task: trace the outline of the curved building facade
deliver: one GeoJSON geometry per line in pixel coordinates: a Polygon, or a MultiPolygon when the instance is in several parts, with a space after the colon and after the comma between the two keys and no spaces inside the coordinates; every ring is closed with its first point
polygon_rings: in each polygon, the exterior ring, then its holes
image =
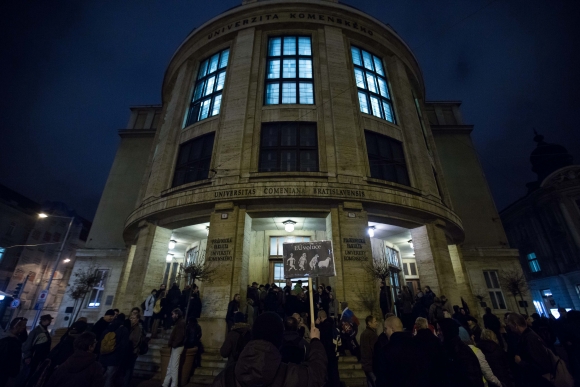
{"type": "Polygon", "coordinates": [[[422,72],[411,50],[391,28],[361,11],[330,1],[271,1],[247,1],[196,28],[177,49],[165,73],[161,106],[134,107],[127,129],[120,131],[122,140],[83,256],[110,268],[109,283],[103,287],[102,310],[107,302],[123,309],[139,305],[150,290],[164,283],[182,280],[179,266],[201,257],[216,270],[213,281],[202,285],[204,337],[209,347],[219,347],[224,336],[226,305],[237,292],[244,296],[248,283],[283,283],[282,246],[283,241],[332,240],[336,259],[336,277],[317,279],[335,289],[337,300],[348,302],[361,315],[379,289],[364,269],[375,260],[387,260],[392,270],[389,286],[392,304],[399,289],[406,284],[415,292],[427,284],[439,295],[444,294],[456,305],[463,298],[477,315],[479,306],[473,293],[486,295],[488,304],[498,310],[515,309],[497,281],[500,269],[518,265],[517,251],[510,249],[472,145],[470,137],[472,126],[463,124],[458,102],[426,102],[422,72]]]}

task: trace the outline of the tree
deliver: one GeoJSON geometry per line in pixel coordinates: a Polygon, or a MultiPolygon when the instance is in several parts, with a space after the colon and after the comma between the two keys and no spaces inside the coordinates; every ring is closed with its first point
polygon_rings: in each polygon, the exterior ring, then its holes
{"type": "Polygon", "coordinates": [[[356,287],[355,293],[360,300],[360,304],[365,308],[369,315],[373,315],[378,309],[379,303],[378,304],[379,298],[377,292],[376,292],[372,283],[373,281],[362,281],[362,288],[360,285],[356,287]]]}
{"type": "Polygon", "coordinates": [[[69,321],[69,326],[76,320],[88,293],[92,291],[100,282],[105,280],[106,274],[102,271],[98,271],[96,266],[92,263],[88,267],[73,274],[73,282],[69,286],[68,292],[70,296],[75,302],[73,308],[73,313],[74,317],[69,321]]]}
{"type": "MultiPolygon", "coordinates": [[[[216,267],[210,263],[206,263],[205,258],[205,249],[190,257],[186,265],[180,264],[181,271],[185,274],[186,285],[193,286],[197,280],[203,281],[209,283],[211,283],[216,273],[216,267]]],[[[186,316],[188,315],[190,303],[187,299],[186,316]]]]}
{"type": "Polygon", "coordinates": [[[364,269],[374,278],[382,281],[380,282],[386,282],[390,275],[391,271],[389,264],[388,258],[385,253],[384,249],[378,249],[379,256],[377,257],[373,254],[372,261],[368,262],[364,269]]]}
{"type": "Polygon", "coordinates": [[[510,270],[505,270],[501,272],[499,278],[502,285],[511,293],[518,308],[518,312],[520,312],[519,304],[518,304],[516,296],[519,295],[523,305],[526,315],[528,314],[527,308],[524,302],[523,296],[523,292],[527,291],[527,284],[526,280],[522,271],[514,269],[510,270]]]}

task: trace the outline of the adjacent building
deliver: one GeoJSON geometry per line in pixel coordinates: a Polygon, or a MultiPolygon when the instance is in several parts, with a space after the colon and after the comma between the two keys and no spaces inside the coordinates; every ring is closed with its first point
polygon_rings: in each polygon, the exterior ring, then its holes
{"type": "MultiPolygon", "coordinates": [[[[182,266],[201,259],[216,270],[212,282],[202,284],[204,344],[209,348],[219,348],[226,332],[225,315],[228,302],[251,283],[283,283],[283,242],[331,240],[334,248],[336,277],[316,279],[334,288],[336,297],[362,313],[379,288],[364,266],[387,258],[391,273],[389,283],[392,301],[403,285],[415,292],[425,285],[459,305],[463,297],[475,315],[482,310],[475,293],[499,314],[518,307],[501,282],[502,270],[521,270],[517,250],[510,248],[470,136],[474,126],[463,123],[459,101],[426,102],[423,75],[414,54],[393,29],[361,11],[332,1],[248,1],[204,23],[187,36],[172,58],[164,76],[161,106],[133,106],[127,128],[119,131],[121,141],[85,248],[77,250],[76,271],[96,264],[107,276],[80,313],[94,320],[112,306],[125,310],[138,305],[160,284],[183,280],[182,266]]],[[[65,298],[60,310],[73,306],[73,300],[65,298]]]]}
{"type": "Polygon", "coordinates": [[[580,309],[580,166],[573,164],[573,159],[564,146],[546,142],[542,135],[536,134],[534,140],[537,144],[530,157],[533,172],[537,174],[537,180],[527,184],[528,190],[526,195],[500,212],[511,245],[519,249],[519,258],[530,288],[535,308],[539,313],[559,315],[557,311],[559,307],[570,309],[580,309]]]}

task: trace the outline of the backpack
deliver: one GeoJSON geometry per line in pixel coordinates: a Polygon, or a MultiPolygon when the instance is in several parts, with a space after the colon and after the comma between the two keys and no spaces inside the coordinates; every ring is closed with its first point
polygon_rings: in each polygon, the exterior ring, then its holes
{"type": "Polygon", "coordinates": [[[241,353],[245,347],[248,342],[251,341],[252,337],[251,334],[251,330],[247,330],[243,335],[241,332],[237,332],[240,336],[236,342],[236,346],[232,352],[231,356],[235,362],[236,361],[237,361],[241,353]]]}
{"type": "Polygon", "coordinates": [[[545,348],[547,352],[551,359],[552,367],[552,373],[542,375],[543,378],[547,380],[555,387],[574,387],[574,380],[562,359],[554,354],[549,348],[545,348]]]}
{"type": "Polygon", "coordinates": [[[162,307],[161,303],[163,299],[161,298],[156,301],[154,306],[153,311],[155,314],[159,314],[161,311],[162,307]]]}
{"type": "Polygon", "coordinates": [[[100,351],[100,355],[105,355],[110,354],[114,352],[116,348],[116,332],[112,331],[106,333],[101,342],[100,351]]]}

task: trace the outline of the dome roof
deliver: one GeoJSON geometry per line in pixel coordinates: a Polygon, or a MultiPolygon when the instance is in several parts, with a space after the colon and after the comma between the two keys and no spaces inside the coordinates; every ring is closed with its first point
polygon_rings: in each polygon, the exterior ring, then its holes
{"type": "Polygon", "coordinates": [[[537,144],[536,149],[531,153],[530,160],[532,167],[532,171],[538,175],[538,181],[540,182],[544,180],[548,175],[557,170],[573,163],[573,156],[569,154],[566,148],[562,145],[546,143],[543,136],[535,132],[534,140],[537,144]]]}

